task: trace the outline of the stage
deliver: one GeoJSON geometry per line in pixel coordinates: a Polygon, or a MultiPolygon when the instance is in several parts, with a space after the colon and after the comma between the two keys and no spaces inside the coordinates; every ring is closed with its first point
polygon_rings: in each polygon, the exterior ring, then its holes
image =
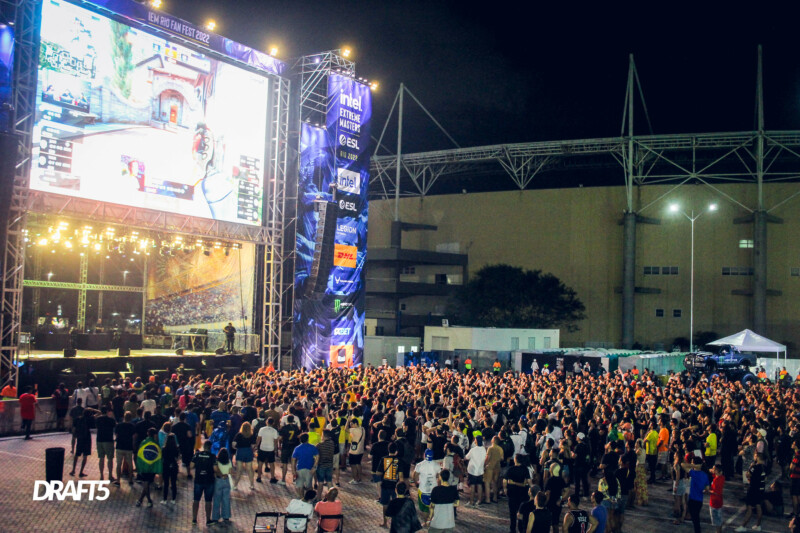
{"type": "Polygon", "coordinates": [[[256,371],[260,365],[260,355],[253,353],[240,353],[219,355],[209,352],[197,352],[185,351],[183,355],[161,349],[131,350],[130,356],[117,356],[115,350],[95,351],[78,349],[75,357],[64,357],[63,353],[50,350],[31,350],[29,354],[21,353],[19,357],[19,386],[22,391],[26,385],[38,384],[40,396],[49,396],[60,382],[64,382],[71,392],[80,380],[86,386],[89,379],[95,379],[97,387],[102,386],[106,378],[120,379],[141,377],[146,382],[150,376],[168,377],[173,374],[213,376],[223,372],[228,377],[247,371],[256,371]]]}

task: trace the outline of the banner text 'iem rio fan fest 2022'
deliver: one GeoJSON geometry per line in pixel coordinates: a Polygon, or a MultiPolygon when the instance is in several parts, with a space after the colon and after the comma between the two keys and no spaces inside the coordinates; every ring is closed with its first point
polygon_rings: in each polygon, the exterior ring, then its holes
{"type": "Polygon", "coordinates": [[[367,248],[369,153],[371,111],[371,93],[369,87],[345,76],[330,75],[328,89],[327,127],[323,129],[302,123],[301,134],[296,270],[295,275],[295,299],[293,333],[293,366],[309,369],[324,367],[354,367],[363,363],[365,304],[366,300],[364,270],[367,248]],[[336,182],[336,207],[338,211],[335,232],[333,260],[325,294],[317,295],[306,289],[315,249],[315,238],[319,215],[315,208],[315,201],[332,201],[331,182],[336,182]]]}

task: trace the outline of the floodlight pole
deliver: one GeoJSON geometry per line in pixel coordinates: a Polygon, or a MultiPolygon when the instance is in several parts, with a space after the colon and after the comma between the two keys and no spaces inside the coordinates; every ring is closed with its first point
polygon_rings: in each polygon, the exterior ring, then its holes
{"type": "Polygon", "coordinates": [[[400,219],[399,209],[400,191],[401,162],[402,154],[402,137],[403,115],[403,100],[405,89],[402,82],[399,89],[398,128],[397,142],[396,163],[395,203],[394,221],[399,223],[400,219]]]}

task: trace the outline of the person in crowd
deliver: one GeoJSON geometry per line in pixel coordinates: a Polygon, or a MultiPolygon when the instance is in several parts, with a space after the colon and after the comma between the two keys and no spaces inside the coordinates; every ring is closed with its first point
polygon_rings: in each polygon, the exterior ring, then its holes
{"type": "Polygon", "coordinates": [[[300,436],[300,444],[292,451],[292,469],[295,481],[295,487],[299,499],[302,499],[308,490],[312,489],[313,479],[319,460],[319,452],[315,446],[308,444],[308,433],[302,433],[300,436]]]}
{"type": "Polygon", "coordinates": [[[212,509],[210,521],[213,523],[217,522],[221,519],[226,522],[229,522],[231,517],[231,477],[232,463],[230,459],[230,455],[227,448],[221,447],[218,453],[213,467],[214,475],[214,492],[212,500],[212,509]]]}
{"type": "Polygon", "coordinates": [[[236,469],[233,478],[233,490],[237,490],[238,485],[244,472],[249,480],[249,486],[251,491],[255,489],[253,462],[254,457],[253,446],[256,440],[253,434],[250,422],[243,422],[238,433],[234,438],[232,444],[234,451],[235,449],[236,469]]]}
{"type": "Polygon", "coordinates": [[[116,480],[112,483],[119,486],[123,476],[127,471],[129,478],[129,485],[134,486],[134,460],[133,456],[134,444],[134,437],[135,429],[132,423],[132,414],[129,412],[125,412],[121,423],[117,424],[114,429],[115,436],[116,456],[117,463],[116,470],[116,480]]]}
{"type": "Polygon", "coordinates": [[[522,531],[526,533],[549,533],[551,528],[557,533],[558,526],[553,524],[553,517],[547,505],[548,499],[548,495],[544,492],[533,493],[533,489],[530,490],[530,499],[521,505],[518,511],[517,516],[522,531]]]}
{"type": "MultiPolygon", "coordinates": [[[[306,518],[287,518],[286,523],[286,531],[292,533],[306,533],[309,520],[313,517],[314,507],[313,503],[316,498],[316,491],[310,489],[305,491],[302,497],[291,500],[286,509],[287,515],[301,515],[306,518]]],[[[307,445],[307,433],[305,442],[307,445]]]]}
{"type": "Polygon", "coordinates": [[[402,460],[399,456],[397,443],[392,442],[388,448],[388,455],[383,458],[378,468],[378,474],[380,478],[380,495],[379,502],[383,508],[381,527],[386,527],[387,510],[389,505],[396,495],[395,491],[397,484],[404,480],[402,464],[402,460]]]}
{"type": "Polygon", "coordinates": [[[153,504],[150,494],[150,489],[156,475],[162,474],[162,451],[161,447],[158,443],[157,432],[155,428],[149,428],[146,437],[140,444],[137,453],[137,469],[143,484],[142,492],[136,503],[137,508],[141,506],[145,497],[148,502],[148,507],[151,508],[153,504]]]}
{"type": "Polygon", "coordinates": [[[579,508],[580,502],[580,497],[576,491],[568,497],[568,507],[562,525],[562,533],[592,533],[597,529],[598,523],[597,519],[586,511],[579,508]]]}
{"type": "Polygon", "coordinates": [[[324,498],[324,491],[331,487],[333,482],[333,469],[336,445],[330,430],[325,429],[322,434],[321,441],[317,444],[318,458],[316,471],[317,491],[320,497],[324,498]]]}
{"type": "Polygon", "coordinates": [[[212,524],[212,501],[215,488],[216,471],[215,466],[217,462],[216,458],[211,452],[212,443],[208,440],[203,443],[202,449],[196,452],[192,460],[195,469],[193,494],[192,523],[197,525],[197,519],[200,501],[202,497],[205,502],[205,512],[207,524],[212,524]]]}
{"type": "Polygon", "coordinates": [[[791,446],[794,454],[790,466],[790,492],[792,503],[794,516],[800,515],[800,435],[797,435],[793,438],[791,446]]]}
{"type": "Polygon", "coordinates": [[[72,469],[69,475],[74,476],[78,459],[82,456],[81,469],[80,467],[79,477],[86,477],[84,471],[88,458],[91,454],[91,449],[92,435],[91,431],[94,427],[94,415],[100,413],[92,408],[83,409],[82,414],[76,424],[76,445],[72,469]]]}
{"type": "Polygon", "coordinates": [[[748,470],[747,477],[749,483],[745,497],[746,511],[742,525],[736,528],[736,532],[748,531],[747,525],[755,513],[756,521],[753,530],[760,531],[763,511],[763,506],[766,478],[767,474],[765,465],[766,461],[763,453],[755,452],[755,461],[748,470]]]}
{"type": "Polygon", "coordinates": [[[430,512],[431,494],[433,490],[437,485],[438,476],[441,471],[441,464],[433,460],[434,455],[433,450],[429,449],[424,451],[424,461],[418,463],[414,470],[414,482],[418,488],[418,507],[423,516],[423,521],[427,521],[430,512]]]}
{"type": "Polygon", "coordinates": [[[20,414],[22,421],[22,428],[25,432],[24,440],[32,440],[31,433],[32,427],[35,420],[36,411],[42,412],[37,399],[34,388],[33,386],[27,386],[24,393],[20,397],[18,401],[19,405],[20,414]]]}
{"type": "Polygon", "coordinates": [[[422,525],[418,517],[414,503],[409,497],[408,485],[403,481],[399,481],[395,487],[395,492],[396,496],[389,504],[384,512],[386,516],[391,518],[390,533],[413,533],[422,529],[422,525]]]}
{"type": "Polygon", "coordinates": [[[179,469],[180,446],[176,434],[171,429],[165,436],[162,446],[162,468],[163,490],[162,505],[175,505],[177,496],[177,480],[179,469]],[[168,499],[170,488],[172,493],[171,501],[168,499]]]}
{"type": "Polygon", "coordinates": [[[453,533],[455,526],[455,512],[459,504],[460,498],[457,487],[450,484],[450,472],[447,470],[440,470],[438,477],[438,485],[434,487],[431,493],[430,513],[428,521],[424,524],[428,529],[428,533],[453,533]]]}
{"type": "Polygon", "coordinates": [[[261,483],[265,464],[271,476],[270,483],[275,484],[278,482],[275,465],[275,456],[277,449],[280,436],[278,432],[275,428],[275,420],[272,418],[266,418],[264,426],[259,429],[256,442],[258,467],[256,482],[261,483]]]}
{"type": "Polygon", "coordinates": [[[104,406],[95,417],[94,425],[97,430],[96,439],[96,444],[99,460],[100,481],[104,479],[104,469],[106,458],[108,462],[108,478],[113,484],[115,480],[112,474],[114,466],[114,438],[116,423],[110,406],[104,406]]]}
{"type": "Polygon", "coordinates": [[[470,488],[468,506],[475,506],[480,505],[483,495],[484,482],[483,477],[487,454],[486,449],[483,445],[483,439],[480,435],[475,438],[475,445],[467,454],[465,458],[467,462],[468,484],[470,488]]]}
{"type": "Polygon", "coordinates": [[[357,418],[352,418],[349,423],[348,436],[349,447],[348,462],[352,470],[353,479],[349,482],[352,484],[359,484],[362,480],[362,468],[361,463],[365,449],[366,434],[364,429],[357,418]]]}
{"type": "Polygon", "coordinates": [[[342,503],[338,498],[338,489],[334,487],[328,491],[323,500],[317,502],[314,508],[314,512],[319,518],[319,529],[324,532],[335,532],[338,528],[341,520],[333,518],[323,518],[331,516],[342,515],[342,503]]]}
{"type": "Polygon", "coordinates": [[[723,473],[723,469],[721,465],[715,465],[712,469],[713,478],[710,487],[710,498],[709,503],[711,523],[716,529],[716,533],[721,533],[723,525],[724,488],[726,479],[723,473]]]}
{"type": "Polygon", "coordinates": [[[602,492],[596,491],[591,494],[591,501],[594,506],[591,511],[591,517],[594,518],[597,523],[596,527],[592,533],[605,533],[608,519],[607,507],[602,504],[604,497],[602,492]]]}
{"type": "Polygon", "coordinates": [[[53,393],[52,396],[55,406],[57,420],[56,429],[58,431],[65,431],[65,418],[68,412],[69,408],[70,397],[69,392],[64,383],[62,381],[53,393]]]}
{"type": "Polygon", "coordinates": [[[689,490],[687,506],[689,514],[691,518],[694,529],[694,533],[700,533],[701,529],[700,520],[700,513],[702,508],[704,497],[704,493],[708,491],[710,483],[707,475],[702,469],[704,463],[702,458],[694,456],[691,463],[685,462],[681,466],[689,474],[689,490]]]}

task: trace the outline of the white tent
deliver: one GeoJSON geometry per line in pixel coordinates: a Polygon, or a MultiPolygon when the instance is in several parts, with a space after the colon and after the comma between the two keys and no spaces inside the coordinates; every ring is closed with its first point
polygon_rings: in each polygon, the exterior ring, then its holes
{"type": "Polygon", "coordinates": [[[748,328],[738,333],[715,341],[708,344],[715,345],[731,345],[736,347],[742,352],[765,352],[776,353],[776,357],[779,361],[779,353],[784,352],[784,363],[786,360],[786,346],[773,341],[755,333],[748,328]]]}

